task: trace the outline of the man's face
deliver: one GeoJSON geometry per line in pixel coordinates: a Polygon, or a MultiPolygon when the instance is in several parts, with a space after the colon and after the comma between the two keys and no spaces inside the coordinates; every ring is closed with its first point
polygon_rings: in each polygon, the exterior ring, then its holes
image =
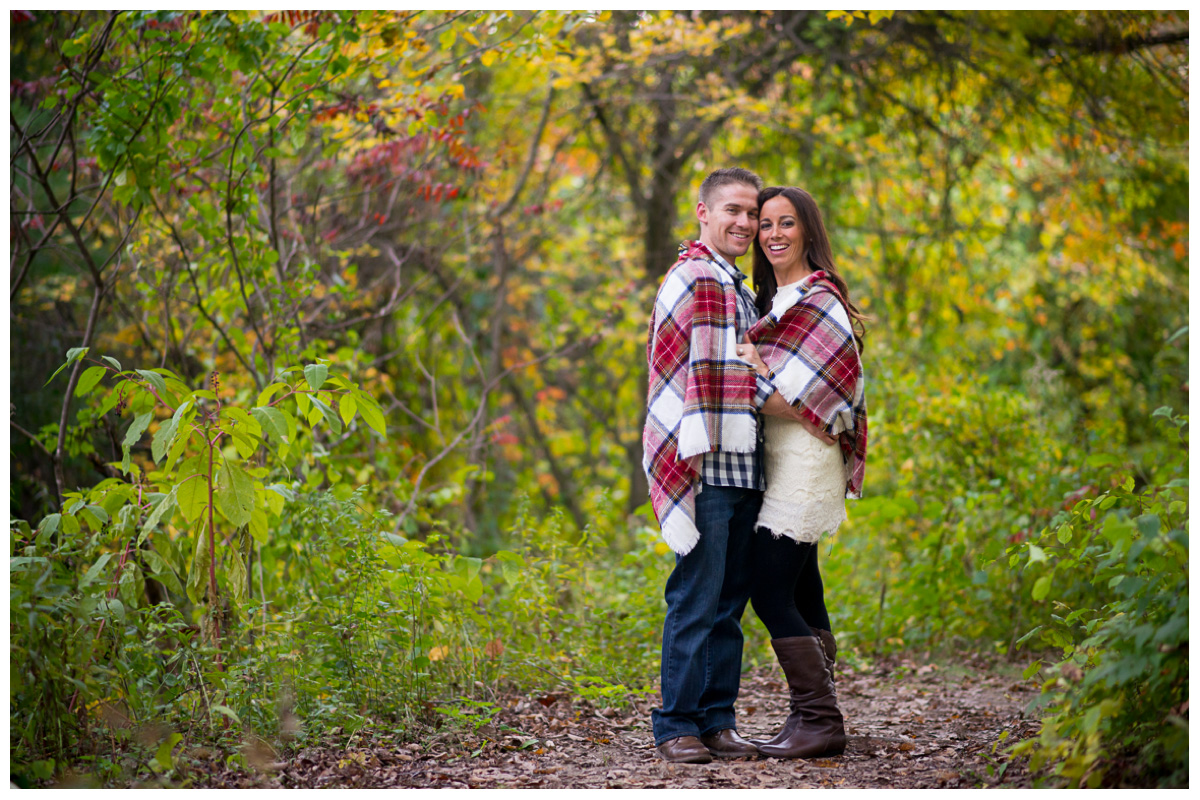
{"type": "Polygon", "coordinates": [[[711,193],[709,205],[701,201],[697,207],[697,216],[701,225],[701,241],[732,264],[750,248],[758,229],[757,191],[751,184],[733,183],[718,187],[711,193]]]}

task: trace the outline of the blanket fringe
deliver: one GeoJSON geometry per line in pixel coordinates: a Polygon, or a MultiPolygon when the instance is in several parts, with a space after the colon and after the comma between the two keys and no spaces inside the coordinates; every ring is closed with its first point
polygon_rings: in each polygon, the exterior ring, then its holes
{"type": "Polygon", "coordinates": [[[661,528],[664,541],[674,552],[680,555],[685,555],[693,549],[700,538],[700,534],[693,521],[684,513],[680,510],[674,510],[662,523],[661,528]]]}

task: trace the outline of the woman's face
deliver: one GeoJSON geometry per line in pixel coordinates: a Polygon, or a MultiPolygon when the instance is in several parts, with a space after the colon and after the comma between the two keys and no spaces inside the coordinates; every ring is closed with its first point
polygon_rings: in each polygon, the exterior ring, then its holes
{"type": "Polygon", "coordinates": [[[805,242],[803,230],[799,221],[797,212],[789,199],[782,195],[778,195],[764,202],[760,212],[758,239],[760,245],[777,274],[786,274],[803,264],[805,242]]]}

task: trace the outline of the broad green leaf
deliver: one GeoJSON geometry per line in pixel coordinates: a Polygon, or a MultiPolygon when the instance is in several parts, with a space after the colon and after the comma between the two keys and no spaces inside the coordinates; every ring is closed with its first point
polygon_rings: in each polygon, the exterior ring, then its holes
{"type": "Polygon", "coordinates": [[[327,405],[315,396],[310,396],[310,401],[319,411],[335,434],[340,434],[342,431],[342,424],[336,413],[327,405]]]}
{"type": "Polygon", "coordinates": [[[178,506],[185,519],[190,523],[201,517],[209,502],[208,469],[207,459],[198,455],[189,459],[182,464],[178,471],[180,482],[176,488],[178,506]]]}
{"type": "Polygon", "coordinates": [[[172,733],[159,747],[151,765],[157,767],[157,771],[163,772],[173,769],[172,749],[184,738],[180,733],[172,733]]]}
{"type": "Polygon", "coordinates": [[[1043,626],[1039,625],[1028,632],[1018,639],[1015,643],[1018,646],[1023,644],[1041,630],[1043,626]]]}
{"type": "Polygon", "coordinates": [[[217,508],[236,528],[249,524],[255,504],[255,497],[253,479],[243,468],[226,459],[222,464],[217,482],[216,503],[217,508]]]}
{"type": "Polygon", "coordinates": [[[261,428],[267,435],[272,440],[277,444],[282,444],[288,442],[288,426],[283,412],[276,407],[263,406],[252,409],[251,413],[260,424],[261,428]]]}
{"type": "Polygon", "coordinates": [[[126,618],[126,613],[125,606],[122,601],[115,598],[102,600],[99,608],[106,612],[113,614],[123,626],[126,618]]]}
{"type": "Polygon", "coordinates": [[[102,356],[102,360],[114,367],[118,372],[124,371],[119,361],[113,357],[107,356],[102,356]]]}
{"type": "Polygon", "coordinates": [[[342,421],[348,426],[355,413],[356,407],[356,403],[352,394],[346,393],[339,398],[339,410],[342,421]]]}
{"type": "Polygon", "coordinates": [[[58,513],[54,513],[46,516],[38,525],[37,532],[39,537],[45,534],[52,534],[58,530],[62,515],[58,513]]]}
{"type": "Polygon", "coordinates": [[[261,442],[259,439],[248,437],[244,428],[233,431],[231,434],[235,448],[240,456],[244,459],[249,459],[256,453],[261,442]]]}
{"type": "Polygon", "coordinates": [[[287,383],[277,382],[268,385],[258,396],[255,405],[258,407],[264,407],[268,406],[272,397],[277,393],[287,390],[287,383]]]}
{"type": "Polygon", "coordinates": [[[222,416],[227,417],[235,423],[231,428],[235,432],[240,428],[246,436],[254,438],[262,438],[263,430],[256,418],[243,409],[236,406],[225,406],[222,411],[222,416]]]}
{"type": "Polygon", "coordinates": [[[83,588],[94,582],[98,577],[105,566],[112,557],[113,553],[105,553],[89,568],[79,583],[79,587],[83,588]]]}
{"type": "Polygon", "coordinates": [[[328,366],[321,364],[310,364],[304,367],[304,374],[307,382],[314,391],[319,390],[324,383],[328,375],[328,366]]]}
{"type": "Polygon", "coordinates": [[[151,575],[156,576],[160,574],[175,574],[175,569],[163,555],[152,549],[146,549],[141,552],[142,559],[144,559],[151,575]]]}
{"type": "MultiPolygon", "coordinates": [[[[269,523],[266,510],[260,507],[255,507],[252,513],[249,528],[250,533],[256,542],[260,544],[267,544],[269,539],[269,523]]],[[[273,493],[268,493],[268,496],[273,495],[273,493]]]]}
{"type": "Polygon", "coordinates": [[[482,566],[483,560],[479,558],[461,556],[457,556],[454,561],[453,572],[469,581],[478,575],[482,566]]]}
{"type": "Polygon", "coordinates": [[[1135,520],[1138,529],[1143,536],[1148,538],[1152,538],[1158,535],[1160,528],[1160,520],[1158,516],[1154,514],[1146,514],[1139,517],[1135,520]]]}
{"type": "Polygon", "coordinates": [[[263,493],[265,503],[272,513],[277,516],[281,514],[284,508],[288,496],[284,493],[285,489],[277,483],[266,488],[263,493]]]}
{"type": "Polygon", "coordinates": [[[226,582],[233,600],[238,603],[244,603],[247,595],[247,575],[246,564],[240,547],[237,543],[239,537],[235,537],[233,546],[225,548],[225,571],[226,582]]]}
{"type": "Polygon", "coordinates": [[[164,396],[168,393],[165,381],[162,375],[152,371],[139,369],[135,372],[143,378],[158,392],[160,396],[164,396]]]}
{"type": "Polygon", "coordinates": [[[137,443],[154,417],[153,411],[148,411],[135,417],[127,431],[122,443],[123,448],[130,448],[137,443]]]}
{"type": "Polygon", "coordinates": [[[78,513],[93,529],[98,530],[106,523],[110,520],[110,515],[102,506],[94,504],[89,504],[80,509],[78,513]]]}
{"type": "Polygon", "coordinates": [[[48,385],[57,375],[86,356],[90,348],[72,348],[67,351],[65,363],[60,366],[50,377],[43,386],[48,385]]]}
{"type": "Polygon", "coordinates": [[[1052,575],[1047,575],[1040,577],[1035,583],[1032,590],[1032,596],[1034,600],[1039,601],[1043,600],[1048,594],[1051,587],[1052,575]]]}
{"type": "Polygon", "coordinates": [[[139,547],[151,531],[155,529],[165,514],[175,507],[176,503],[176,497],[180,486],[177,485],[172,487],[171,491],[164,496],[148,517],[141,530],[138,540],[139,547]]]}
{"type": "Polygon", "coordinates": [[[186,567],[187,563],[177,544],[165,530],[158,535],[154,536],[151,540],[154,548],[161,556],[176,574],[182,574],[186,567]]]}
{"type": "Polygon", "coordinates": [[[384,414],[372,398],[362,392],[355,392],[356,410],[369,426],[381,435],[386,437],[386,427],[384,414]]]}
{"type": "MultiPolygon", "coordinates": [[[[166,472],[170,472],[173,466],[183,453],[191,437],[191,430],[183,435],[176,435],[167,457],[162,469],[166,472]]],[[[185,474],[180,477],[186,477],[185,474]]]]}
{"type": "Polygon", "coordinates": [[[241,723],[240,717],[231,709],[225,705],[215,704],[211,706],[211,710],[219,713],[240,725],[241,723]]]}
{"type": "Polygon", "coordinates": [[[191,400],[186,400],[175,411],[171,418],[157,430],[152,441],[152,455],[154,460],[157,464],[162,461],[163,455],[172,445],[181,423],[193,404],[191,400]]]}
{"type": "Polygon", "coordinates": [[[152,439],[152,458],[157,463],[161,462],[168,449],[173,443],[178,427],[178,422],[174,417],[161,424],[155,433],[152,439]]]}
{"type": "Polygon", "coordinates": [[[199,526],[193,542],[193,553],[188,573],[186,591],[193,603],[200,603],[204,597],[206,586],[209,578],[208,571],[210,560],[207,520],[199,526]]]}
{"type": "Polygon", "coordinates": [[[512,551],[501,550],[496,553],[494,557],[500,561],[503,575],[505,581],[512,585],[516,585],[521,579],[523,571],[525,567],[525,560],[520,554],[512,551]]]}
{"type": "Polygon", "coordinates": [[[84,370],[77,384],[74,396],[81,397],[91,392],[108,371],[105,367],[99,366],[93,366],[84,370]]]}

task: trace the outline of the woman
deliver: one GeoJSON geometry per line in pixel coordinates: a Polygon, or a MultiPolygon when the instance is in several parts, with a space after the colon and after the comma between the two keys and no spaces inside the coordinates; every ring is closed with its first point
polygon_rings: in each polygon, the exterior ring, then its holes
{"type": "Polygon", "coordinates": [[[760,320],[748,334],[758,349],[746,348],[745,358],[772,382],[803,420],[772,416],[764,417],[766,489],[752,546],[750,570],[757,584],[750,601],[767,628],[790,689],[790,713],[782,730],[771,739],[754,742],[764,755],[789,758],[839,755],[845,750],[845,731],[832,679],[836,647],[824,601],[816,547],[821,535],[834,532],[845,518],[845,498],[858,498],[862,483],[867,433],[861,362],[863,320],[834,264],[830,244],[816,203],[808,193],[793,187],[769,187],[758,194],[760,214],[753,269],[760,320]]]}

